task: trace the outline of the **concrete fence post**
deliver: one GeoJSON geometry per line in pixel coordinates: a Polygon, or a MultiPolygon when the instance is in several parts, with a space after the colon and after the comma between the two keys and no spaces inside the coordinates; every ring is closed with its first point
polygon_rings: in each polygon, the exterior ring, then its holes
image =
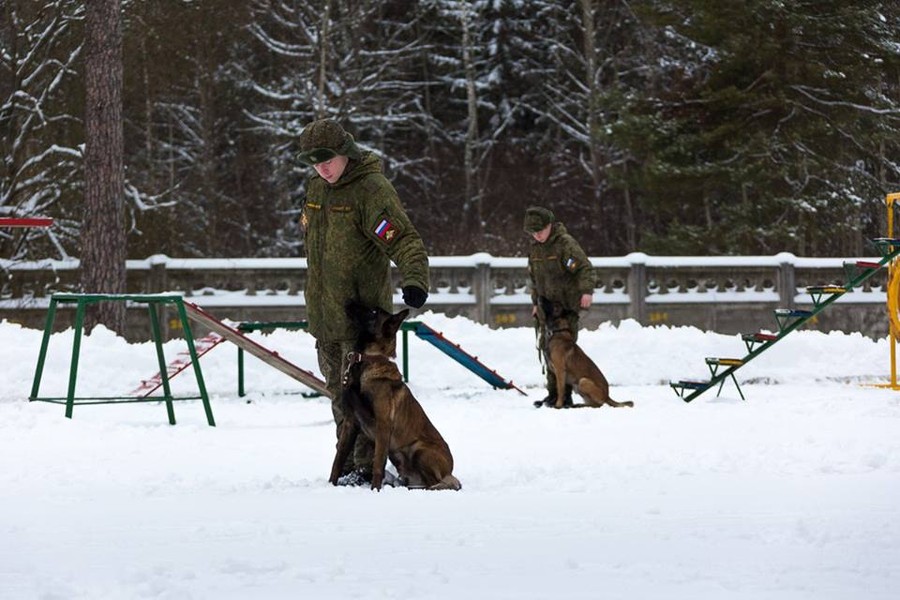
{"type": "MultiPolygon", "coordinates": [[[[146,285],[146,293],[162,293],[168,291],[167,266],[168,257],[160,254],[149,257],[148,261],[150,265],[149,275],[146,285]]],[[[157,311],[157,315],[160,325],[160,332],[163,340],[167,341],[171,339],[169,323],[170,317],[168,305],[152,304],[148,309],[157,311]]]]}
{"type": "Polygon", "coordinates": [[[473,275],[473,293],[475,297],[475,317],[478,322],[484,324],[490,324],[491,320],[491,297],[493,293],[491,282],[491,272],[490,255],[486,254],[480,254],[475,256],[475,271],[473,275]]]}
{"type": "Polygon", "coordinates": [[[147,283],[147,293],[160,293],[168,291],[167,272],[166,267],[168,259],[165,255],[154,255],[148,258],[150,269],[149,281],[147,283]]]}
{"type": "Polygon", "coordinates": [[[628,316],[636,320],[641,324],[646,324],[647,312],[646,306],[647,282],[646,256],[642,253],[633,253],[628,257],[630,260],[630,268],[627,282],[629,301],[628,316]]]}
{"type": "Polygon", "coordinates": [[[777,285],[780,302],[781,307],[791,309],[795,308],[796,285],[796,277],[794,261],[796,257],[790,253],[780,253],[777,257],[779,260],[777,285]]]}

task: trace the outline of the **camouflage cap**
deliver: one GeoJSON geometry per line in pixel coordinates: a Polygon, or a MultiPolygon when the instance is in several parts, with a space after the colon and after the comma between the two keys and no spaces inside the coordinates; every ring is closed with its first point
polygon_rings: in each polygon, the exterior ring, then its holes
{"type": "Polygon", "coordinates": [[[338,154],[352,158],[358,158],[361,153],[352,136],[343,129],[339,123],[331,119],[321,119],[308,124],[304,129],[299,138],[300,148],[297,158],[305,164],[310,165],[329,160],[338,154]]]}
{"type": "Polygon", "coordinates": [[[554,215],[552,211],[546,208],[537,206],[533,206],[526,209],[524,221],[524,231],[529,234],[533,234],[540,231],[550,224],[554,221],[554,215]]]}

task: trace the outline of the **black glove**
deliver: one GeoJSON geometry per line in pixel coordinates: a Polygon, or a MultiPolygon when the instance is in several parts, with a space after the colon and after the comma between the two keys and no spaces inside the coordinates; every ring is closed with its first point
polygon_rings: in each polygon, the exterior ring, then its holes
{"type": "Polygon", "coordinates": [[[416,286],[409,285],[402,288],[402,295],[404,303],[413,308],[419,308],[423,306],[428,296],[427,292],[416,286]]]}

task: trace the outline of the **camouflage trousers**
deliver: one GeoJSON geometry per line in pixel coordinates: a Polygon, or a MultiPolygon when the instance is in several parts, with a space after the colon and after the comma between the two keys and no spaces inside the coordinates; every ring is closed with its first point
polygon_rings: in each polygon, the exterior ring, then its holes
{"type": "MultiPolygon", "coordinates": [[[[555,397],[557,392],[557,382],[556,377],[549,366],[549,361],[547,343],[548,338],[546,327],[542,320],[536,318],[537,338],[537,345],[539,353],[539,357],[542,363],[543,370],[546,376],[546,388],[549,396],[555,397]]],[[[570,322],[572,329],[573,340],[577,342],[579,326],[579,318],[576,316],[570,316],[570,322]]]]}
{"type": "MultiPolygon", "coordinates": [[[[319,366],[325,379],[327,388],[332,399],[331,404],[333,416],[336,426],[336,437],[339,436],[340,429],[345,417],[341,403],[342,383],[341,379],[347,366],[347,356],[353,349],[352,341],[340,342],[326,342],[316,341],[316,347],[319,366]]],[[[361,469],[367,472],[371,473],[374,450],[374,444],[361,432],[358,437],[352,454],[345,465],[343,472],[347,473],[354,469],[361,469]]]]}

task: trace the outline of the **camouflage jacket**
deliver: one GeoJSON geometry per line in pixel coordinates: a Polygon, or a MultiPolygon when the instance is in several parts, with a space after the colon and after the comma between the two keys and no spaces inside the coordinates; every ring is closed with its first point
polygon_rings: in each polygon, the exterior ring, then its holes
{"type": "Polygon", "coordinates": [[[577,312],[579,310],[580,298],[583,294],[592,294],[595,284],[592,266],[584,251],[575,239],[568,234],[564,225],[558,222],[553,224],[549,238],[543,243],[533,242],[528,256],[528,269],[531,282],[531,295],[533,303],[537,303],[538,296],[544,296],[550,300],[562,303],[563,308],[577,312]]]}
{"type": "Polygon", "coordinates": [[[307,279],[305,295],[310,333],[318,340],[329,342],[352,340],[357,335],[343,308],[350,300],[391,311],[393,307],[390,262],[394,261],[400,272],[402,285],[414,285],[427,291],[429,287],[428,258],[423,242],[404,211],[394,188],[382,173],[381,161],[374,154],[366,152],[358,161],[351,161],[342,177],[332,185],[317,175],[311,178],[301,216],[307,259],[307,279]]]}

